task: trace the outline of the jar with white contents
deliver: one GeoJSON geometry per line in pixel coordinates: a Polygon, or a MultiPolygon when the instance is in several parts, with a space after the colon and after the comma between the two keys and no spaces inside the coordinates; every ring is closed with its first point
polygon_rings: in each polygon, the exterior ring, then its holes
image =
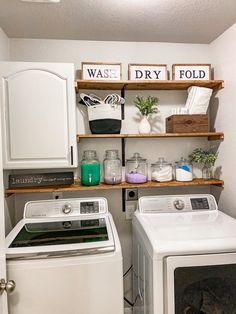
{"type": "Polygon", "coordinates": [[[152,181],[164,182],[171,181],[172,179],[172,165],[166,161],[165,161],[163,157],[160,157],[156,163],[151,164],[151,177],[152,181]]]}
{"type": "Polygon", "coordinates": [[[193,175],[192,164],[187,161],[187,160],[182,157],[179,161],[176,162],[175,171],[176,169],[176,181],[192,181],[193,179],[193,175]]]}

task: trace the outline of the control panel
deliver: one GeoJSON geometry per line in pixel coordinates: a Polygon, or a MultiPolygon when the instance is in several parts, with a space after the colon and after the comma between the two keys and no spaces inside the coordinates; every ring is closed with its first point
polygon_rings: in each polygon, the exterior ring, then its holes
{"type": "Polygon", "coordinates": [[[102,198],[91,198],[87,199],[83,198],[77,199],[76,198],[72,199],[59,199],[55,200],[35,201],[30,202],[26,203],[24,210],[24,218],[37,218],[58,217],[89,215],[100,214],[104,214],[108,212],[108,208],[107,199],[100,197],[102,198]]]}
{"type": "Polygon", "coordinates": [[[214,196],[209,194],[193,194],[191,195],[173,195],[151,196],[144,196],[139,199],[139,211],[143,213],[158,213],[165,212],[163,213],[174,212],[191,212],[211,210],[217,210],[218,208],[214,196]]]}

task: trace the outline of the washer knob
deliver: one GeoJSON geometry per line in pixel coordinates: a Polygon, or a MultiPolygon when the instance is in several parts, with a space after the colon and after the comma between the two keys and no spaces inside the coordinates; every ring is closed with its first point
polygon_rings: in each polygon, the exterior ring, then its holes
{"type": "Polygon", "coordinates": [[[174,201],[174,207],[178,210],[183,210],[185,205],[184,206],[184,202],[182,200],[178,199],[174,201]]]}
{"type": "Polygon", "coordinates": [[[72,208],[71,204],[67,203],[65,204],[64,204],[62,208],[62,212],[65,214],[68,214],[72,212],[72,208]]]}

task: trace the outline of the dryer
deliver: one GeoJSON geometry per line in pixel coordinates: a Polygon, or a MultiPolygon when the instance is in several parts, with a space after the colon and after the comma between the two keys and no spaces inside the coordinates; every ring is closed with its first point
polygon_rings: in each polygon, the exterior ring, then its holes
{"type": "Polygon", "coordinates": [[[236,312],[236,220],[220,211],[213,196],[206,194],[197,194],[193,195],[171,195],[143,197],[139,199],[139,207],[133,217],[133,286],[134,314],[178,314],[201,313],[209,314],[216,313],[232,314],[236,312]]]}
{"type": "Polygon", "coordinates": [[[24,217],[15,227],[6,238],[7,270],[8,278],[13,278],[16,284],[16,289],[9,297],[9,314],[50,314],[54,313],[61,314],[123,314],[123,291],[122,258],[121,248],[117,232],[105,198],[85,198],[75,199],[63,199],[28,202],[24,209],[24,217]]]}

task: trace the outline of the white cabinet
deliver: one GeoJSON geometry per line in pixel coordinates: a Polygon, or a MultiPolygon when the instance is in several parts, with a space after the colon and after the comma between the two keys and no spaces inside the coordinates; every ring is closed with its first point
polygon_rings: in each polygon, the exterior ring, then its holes
{"type": "Polygon", "coordinates": [[[28,169],[51,168],[71,168],[77,166],[76,118],[75,107],[74,68],[73,64],[53,63],[4,62],[0,64],[0,75],[1,79],[0,83],[3,137],[3,165],[4,169],[28,169]]]}

